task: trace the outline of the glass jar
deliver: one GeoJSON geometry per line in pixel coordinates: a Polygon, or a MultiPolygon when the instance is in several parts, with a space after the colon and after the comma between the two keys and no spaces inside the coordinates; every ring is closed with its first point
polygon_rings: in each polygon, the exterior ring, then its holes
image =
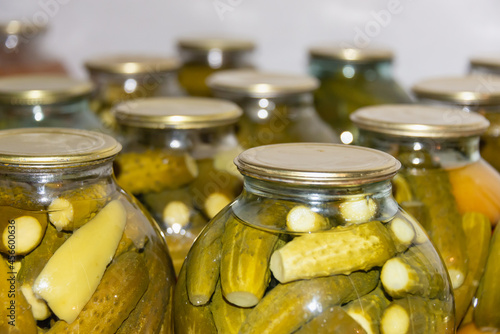
{"type": "Polygon", "coordinates": [[[466,111],[474,111],[480,113],[489,120],[490,126],[487,131],[482,134],[480,148],[481,156],[495,168],[500,171],[500,135],[500,77],[493,75],[469,75],[465,76],[439,78],[424,80],[419,82],[412,87],[413,92],[418,99],[423,103],[429,104],[455,106],[459,107],[466,111]]]}
{"type": "Polygon", "coordinates": [[[2,238],[0,244],[0,294],[1,314],[0,332],[34,334],[47,331],[54,332],[105,333],[171,333],[171,301],[175,280],[175,275],[165,242],[158,227],[147,213],[143,212],[135,199],[116,184],[112,169],[112,161],[121,148],[120,144],[110,136],[91,131],[59,128],[32,128],[0,130],[0,208],[1,212],[0,231],[2,238]]]}
{"type": "Polygon", "coordinates": [[[208,76],[217,71],[226,69],[249,68],[253,68],[252,55],[255,46],[252,41],[236,39],[220,38],[184,38],[179,40],[177,45],[182,63],[179,73],[179,83],[189,95],[208,97],[211,93],[205,82],[208,76]]]}
{"type": "Polygon", "coordinates": [[[479,137],[487,128],[489,124],[485,118],[475,112],[466,112],[457,108],[422,105],[386,105],[361,108],[351,115],[351,119],[360,129],[360,144],[385,151],[393,155],[401,161],[403,167],[394,179],[394,188],[395,198],[406,211],[414,215],[426,230],[445,262],[454,288],[457,325],[462,320],[470,304],[485,265],[492,228],[500,218],[500,174],[481,158],[479,151],[479,137]]]}
{"type": "Polygon", "coordinates": [[[367,148],[334,144],[297,143],[263,146],[246,150],[234,161],[244,177],[244,190],[240,196],[213,219],[196,240],[190,251],[179,276],[174,295],[174,325],[175,333],[357,333],[365,332],[406,333],[417,327],[417,333],[454,333],[453,300],[445,267],[420,225],[411,217],[400,209],[392,196],[390,179],[400,167],[399,162],[388,154],[367,148]]]}
{"type": "Polygon", "coordinates": [[[65,76],[53,75],[19,75],[0,78],[0,128],[43,127],[53,127],[76,128],[100,131],[104,129],[99,120],[89,108],[89,97],[93,89],[91,82],[76,80],[65,76]]]}
{"type": "Polygon", "coordinates": [[[48,73],[54,73],[65,74],[66,70],[61,62],[57,60],[48,58],[41,53],[39,45],[39,40],[45,31],[47,26],[41,26],[15,20],[4,23],[0,23],[0,65],[0,76],[4,76],[21,74],[48,73]]]}
{"type": "Polygon", "coordinates": [[[338,134],[342,143],[351,144],[357,136],[356,130],[348,116],[357,109],[364,106],[392,103],[410,103],[411,99],[393,78],[392,52],[386,49],[362,49],[342,48],[325,45],[314,47],[309,50],[309,73],[320,80],[320,86],[315,92],[314,100],[316,108],[319,114],[338,134]]]}
{"type": "Polygon", "coordinates": [[[241,192],[242,184],[240,176],[232,162],[240,151],[235,133],[235,125],[242,112],[238,106],[230,102],[214,99],[194,97],[173,98],[150,98],[119,104],[114,111],[119,126],[124,150],[116,160],[118,183],[137,197],[152,214],[164,232],[177,274],[192,243],[206,223],[241,192]]]}
{"type": "Polygon", "coordinates": [[[92,81],[96,86],[96,93],[93,99],[93,104],[92,108],[98,115],[104,124],[111,129],[116,129],[115,119],[111,113],[112,106],[121,102],[138,98],[144,98],[156,96],[177,96],[182,94],[177,82],[177,71],[179,67],[179,63],[176,58],[162,57],[150,55],[116,55],[91,59],[85,62],[85,66],[89,74],[92,81]]]}
{"type": "Polygon", "coordinates": [[[312,92],[318,87],[317,79],[307,76],[253,71],[249,70],[228,70],[214,74],[207,79],[207,83],[215,97],[231,100],[239,105],[243,109],[244,114],[239,123],[238,136],[241,145],[246,148],[269,144],[293,142],[338,142],[338,138],[330,127],[321,120],[314,109],[312,92]]]}

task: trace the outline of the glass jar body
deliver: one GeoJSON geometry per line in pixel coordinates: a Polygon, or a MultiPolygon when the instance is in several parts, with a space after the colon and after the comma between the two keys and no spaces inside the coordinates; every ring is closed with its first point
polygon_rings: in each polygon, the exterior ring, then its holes
{"type": "Polygon", "coordinates": [[[115,118],[111,112],[111,108],[118,103],[135,99],[162,96],[177,96],[181,95],[181,91],[178,85],[175,71],[159,72],[152,69],[151,72],[139,74],[117,74],[95,71],[90,71],[90,77],[96,88],[96,92],[92,98],[91,107],[101,120],[105,126],[116,131],[117,126],[115,118]]]}
{"type": "Polygon", "coordinates": [[[202,129],[148,129],[125,126],[120,127],[124,151],[116,158],[117,177],[118,183],[137,197],[151,213],[164,232],[176,270],[179,272],[185,257],[194,240],[209,220],[241,192],[242,180],[232,161],[241,151],[234,133],[234,124],[202,129]]]}
{"type": "Polygon", "coordinates": [[[103,125],[90,108],[88,98],[85,97],[63,103],[39,105],[12,105],[0,104],[0,113],[3,117],[0,121],[0,128],[4,129],[28,127],[54,127],[73,128],[90,130],[103,132],[105,129],[103,125]]]}
{"type": "Polygon", "coordinates": [[[314,96],[316,109],[321,117],[341,136],[345,133],[340,139],[346,144],[352,143],[357,136],[357,131],[351,122],[349,117],[351,113],[360,108],[365,106],[394,103],[411,103],[410,97],[399,85],[392,76],[392,63],[387,61],[364,63],[356,63],[319,57],[311,57],[309,65],[309,73],[320,80],[320,86],[316,91],[314,96]]]}
{"type": "Polygon", "coordinates": [[[22,333],[37,334],[37,328],[59,330],[93,332],[100,330],[132,332],[169,330],[171,325],[170,306],[175,279],[175,275],[165,242],[160,231],[149,214],[142,210],[135,199],[120,188],[112,175],[112,164],[110,160],[97,164],[76,167],[36,169],[0,166],[2,229],[9,225],[9,239],[15,245],[15,253],[2,251],[2,256],[9,265],[20,263],[17,272],[15,301],[19,307],[28,311],[17,315],[16,321],[22,333]],[[30,234],[37,239],[26,239],[30,234]],[[22,230],[28,226],[31,233],[22,230]],[[104,315],[95,318],[96,312],[104,315]]]}
{"type": "Polygon", "coordinates": [[[61,62],[57,60],[48,58],[41,54],[39,45],[40,37],[40,28],[32,27],[26,27],[18,33],[9,34],[5,32],[0,32],[0,64],[3,64],[0,68],[0,76],[4,76],[22,74],[47,73],[65,74],[66,70],[61,62]]]}
{"type": "Polygon", "coordinates": [[[235,201],[212,220],[195,242],[180,273],[174,299],[174,333],[187,333],[203,324],[206,333],[225,333],[229,330],[240,333],[317,333],[325,324],[341,333],[363,331],[362,326],[371,326],[378,331],[379,326],[394,326],[394,308],[404,308],[406,316],[421,318],[426,333],[454,333],[453,304],[447,275],[440,258],[416,221],[398,208],[392,196],[389,180],[363,186],[341,187],[285,184],[259,180],[245,177],[245,189],[235,201]],[[426,289],[412,295],[394,290],[391,281],[391,262],[407,261],[410,266],[420,266],[411,253],[420,257],[427,265],[423,270],[425,276],[432,279],[426,289]],[[369,303],[373,303],[374,311],[371,324],[357,322],[355,314],[369,303]],[[400,224],[413,232],[403,245],[398,237],[390,232],[392,224],[400,224]],[[305,220],[312,224],[297,225],[305,220]],[[437,307],[441,308],[439,312],[432,311],[437,307]],[[439,328],[432,328],[434,321],[439,328]]]}
{"type": "Polygon", "coordinates": [[[205,83],[206,79],[212,74],[220,70],[235,69],[252,69],[254,67],[251,55],[251,51],[223,51],[218,49],[206,50],[193,50],[180,48],[180,57],[182,61],[182,65],[179,71],[178,81],[180,85],[188,95],[193,96],[209,97],[212,95],[210,90],[205,83]]]}
{"type": "Polygon", "coordinates": [[[247,148],[270,144],[298,142],[313,142],[334,143],[339,142],[338,138],[333,130],[325,123],[321,119],[314,108],[312,94],[307,93],[271,98],[259,98],[227,93],[215,92],[216,97],[230,100],[236,103],[243,109],[244,113],[238,124],[238,138],[242,147],[247,148]]]}
{"type": "Polygon", "coordinates": [[[479,281],[485,265],[491,231],[500,219],[500,174],[482,159],[479,153],[479,137],[445,138],[418,138],[389,136],[360,130],[360,144],[388,152],[400,160],[403,167],[394,179],[394,194],[396,199],[403,208],[417,218],[427,232],[446,263],[454,287],[457,323],[462,320],[478,286],[474,282],[479,281]]]}

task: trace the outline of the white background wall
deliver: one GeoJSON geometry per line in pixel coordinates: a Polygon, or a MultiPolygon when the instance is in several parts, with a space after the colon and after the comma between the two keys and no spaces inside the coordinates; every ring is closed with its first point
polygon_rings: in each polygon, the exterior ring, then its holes
{"type": "Polygon", "coordinates": [[[64,60],[74,75],[82,77],[85,73],[81,65],[84,59],[96,55],[121,52],[148,52],[175,55],[175,39],[180,36],[203,35],[241,36],[254,39],[259,46],[254,59],[260,68],[300,73],[307,71],[307,49],[310,45],[329,40],[339,45],[341,41],[358,46],[373,45],[383,45],[392,48],[396,54],[395,75],[406,88],[420,79],[435,76],[465,73],[469,56],[490,52],[500,52],[500,0],[373,0],[369,1],[329,0],[126,0],[0,0],[0,20],[16,18],[31,21],[48,21],[50,28],[44,37],[45,51],[64,60]]]}

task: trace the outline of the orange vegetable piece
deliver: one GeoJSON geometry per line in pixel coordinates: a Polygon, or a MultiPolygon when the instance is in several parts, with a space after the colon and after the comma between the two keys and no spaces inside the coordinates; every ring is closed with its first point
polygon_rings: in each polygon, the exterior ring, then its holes
{"type": "Polygon", "coordinates": [[[461,168],[453,169],[449,170],[449,175],[453,190],[453,193],[456,199],[458,208],[461,214],[468,212],[477,212],[485,214],[490,220],[494,227],[500,219],[500,174],[484,160],[479,161],[461,168]]]}
{"type": "Polygon", "coordinates": [[[477,328],[474,323],[470,323],[465,325],[460,327],[460,328],[457,332],[457,334],[494,334],[498,332],[496,330],[492,331],[482,331],[477,328]]]}

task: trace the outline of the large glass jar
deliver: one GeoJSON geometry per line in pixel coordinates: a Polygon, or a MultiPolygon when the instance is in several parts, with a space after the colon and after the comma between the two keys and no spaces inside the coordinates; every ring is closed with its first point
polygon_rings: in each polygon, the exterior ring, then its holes
{"type": "Polygon", "coordinates": [[[50,58],[42,54],[40,48],[40,38],[46,30],[46,26],[41,26],[17,20],[13,20],[5,23],[0,23],[0,76],[23,74],[46,73],[55,73],[64,74],[66,70],[61,62],[50,58]]]}
{"type": "Polygon", "coordinates": [[[496,225],[500,217],[500,174],[481,158],[479,151],[479,137],[487,128],[489,123],[485,118],[475,112],[466,112],[456,108],[424,105],[386,105],[361,108],[352,115],[352,120],[360,129],[360,144],[389,152],[401,161],[403,167],[394,179],[394,190],[396,199],[402,207],[415,216],[425,229],[445,262],[454,288],[457,325],[462,320],[471,302],[485,266],[492,226],[496,225]]]}
{"type": "Polygon", "coordinates": [[[342,143],[349,144],[355,140],[357,131],[349,119],[349,115],[357,109],[364,106],[392,103],[411,103],[410,97],[399,85],[393,77],[392,52],[386,49],[380,49],[370,48],[362,49],[342,48],[325,45],[311,48],[309,52],[309,73],[320,80],[320,86],[315,92],[315,105],[319,114],[338,134],[342,143]]]}
{"type": "Polygon", "coordinates": [[[182,94],[177,82],[177,71],[179,67],[179,62],[176,58],[164,57],[149,55],[140,55],[118,55],[99,57],[91,59],[85,62],[85,66],[89,74],[92,81],[96,86],[96,93],[93,98],[93,103],[92,108],[98,115],[104,124],[108,127],[114,129],[116,126],[114,117],[111,113],[111,109],[114,105],[123,101],[139,98],[144,98],[156,96],[177,96],[182,94]]]}
{"type": "Polygon", "coordinates": [[[89,107],[89,97],[92,92],[93,86],[90,82],[77,80],[65,76],[53,75],[19,75],[0,78],[0,128],[43,127],[55,127],[76,128],[100,131],[104,129],[102,124],[89,107]]]}
{"type": "Polygon", "coordinates": [[[0,257],[0,332],[31,334],[50,332],[61,333],[171,333],[172,295],[175,283],[175,275],[165,242],[158,227],[147,213],[142,211],[136,200],[117,185],[113,176],[112,161],[121,148],[120,144],[110,136],[91,131],[59,128],[32,128],[0,130],[0,257]]]}
{"type": "Polygon", "coordinates": [[[246,150],[234,160],[244,177],[244,191],[234,202],[214,218],[198,237],[190,251],[179,276],[174,296],[174,333],[379,333],[454,333],[453,300],[445,267],[420,225],[399,208],[391,193],[391,179],[401,164],[388,154],[367,148],[335,144],[307,143],[295,143],[263,146],[246,150]]]}
{"type": "Polygon", "coordinates": [[[217,71],[226,69],[249,68],[253,68],[252,55],[255,46],[253,42],[248,40],[221,38],[184,38],[179,40],[177,45],[182,63],[179,73],[179,83],[190,96],[200,96],[209,97],[211,93],[205,82],[208,76],[217,71]]]}
{"type": "Polygon", "coordinates": [[[269,144],[293,142],[339,142],[338,138],[330,127],[319,118],[314,107],[312,92],[319,86],[316,79],[308,76],[263,72],[247,70],[227,70],[214,74],[208,78],[207,83],[215,97],[231,100],[239,105],[243,109],[244,114],[239,123],[238,136],[241,145],[246,148],[269,144]]]}
{"type": "Polygon", "coordinates": [[[500,172],[500,77],[493,75],[467,75],[469,76],[447,77],[423,80],[415,84],[412,88],[414,95],[423,103],[441,105],[456,106],[461,108],[466,111],[474,111],[479,113],[486,117],[490,122],[490,126],[487,131],[482,134],[481,139],[480,151],[483,158],[500,172]]]}
{"type": "Polygon", "coordinates": [[[235,125],[242,112],[238,106],[230,102],[214,99],[195,97],[184,98],[152,98],[137,100],[132,103],[120,103],[114,111],[120,129],[124,150],[116,160],[118,183],[137,197],[153,215],[164,232],[177,274],[192,243],[206,223],[241,192],[242,181],[232,161],[240,151],[235,133],[235,125]]]}

